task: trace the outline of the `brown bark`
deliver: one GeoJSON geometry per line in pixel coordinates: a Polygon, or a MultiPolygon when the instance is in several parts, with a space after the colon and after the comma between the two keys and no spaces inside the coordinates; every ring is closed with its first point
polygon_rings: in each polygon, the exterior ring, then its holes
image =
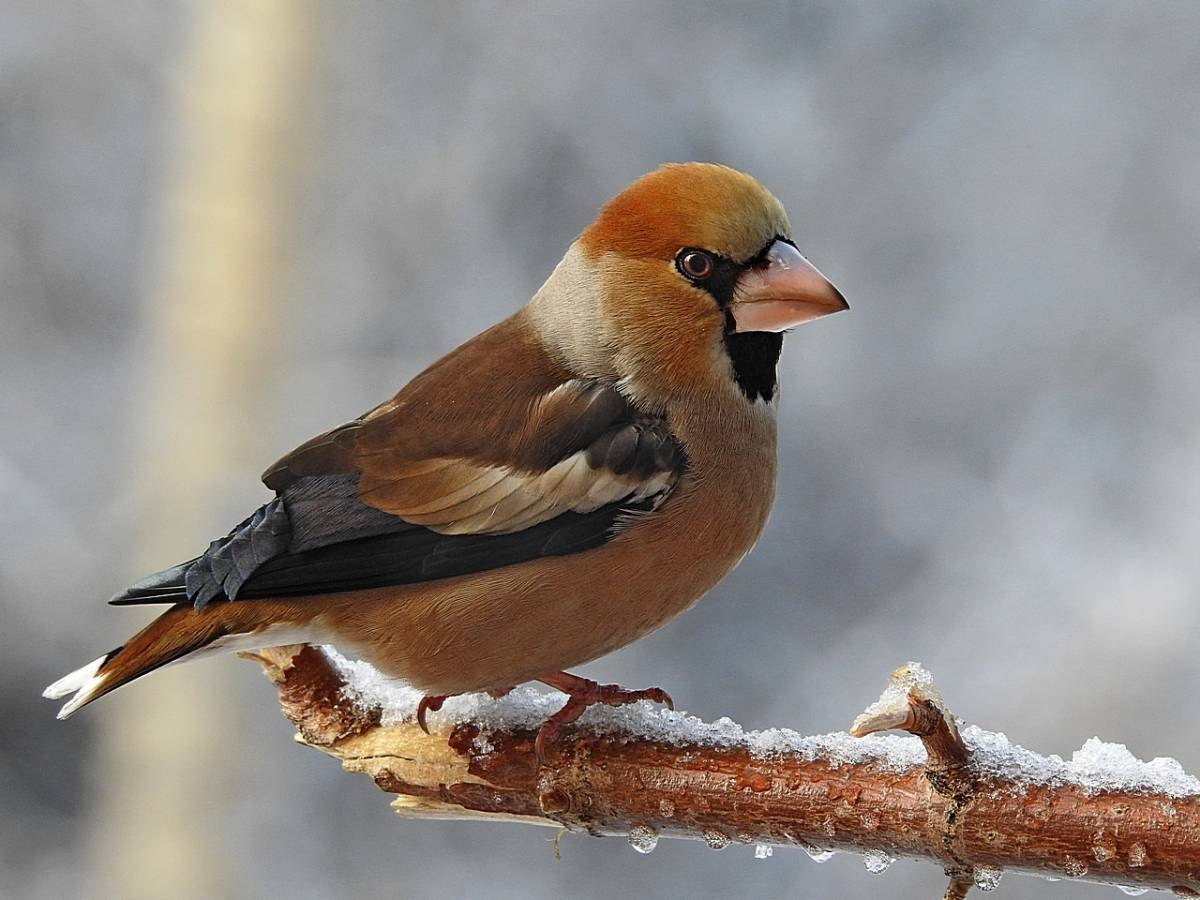
{"type": "Polygon", "coordinates": [[[945,897],[963,897],[976,880],[983,886],[1001,870],[1173,891],[1179,896],[1200,897],[1200,796],[1177,797],[1129,791],[1088,792],[1082,786],[1026,784],[1017,773],[984,773],[972,767],[970,754],[932,685],[909,685],[894,675],[894,689],[856,721],[852,735],[898,727],[920,736],[929,757],[925,765],[898,772],[879,761],[853,763],[785,754],[760,759],[745,748],[694,743],[664,743],[629,734],[570,729],[548,750],[546,764],[540,767],[533,751],[534,731],[522,729],[483,731],[470,721],[427,735],[412,721],[383,726],[379,709],[366,708],[343,695],[343,678],[322,653],[308,646],[270,649],[258,657],[277,686],[284,714],[297,726],[301,741],[340,759],[345,769],[370,775],[381,789],[398,795],[392,803],[399,814],[421,817],[509,819],[602,835],[632,835],[630,843],[652,843],[656,835],[703,840],[715,848],[732,842],[815,847],[927,859],[941,865],[951,877],[945,897]]]}

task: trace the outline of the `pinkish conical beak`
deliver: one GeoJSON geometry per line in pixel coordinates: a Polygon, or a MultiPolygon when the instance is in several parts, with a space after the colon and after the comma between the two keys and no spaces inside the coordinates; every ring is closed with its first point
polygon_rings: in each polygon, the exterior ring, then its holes
{"type": "Polygon", "coordinates": [[[731,308],[736,332],[778,332],[822,316],[849,309],[848,304],[836,287],[827,279],[793,246],[778,239],[769,248],[763,264],[748,270],[739,278],[734,294],[734,301],[731,308]]]}

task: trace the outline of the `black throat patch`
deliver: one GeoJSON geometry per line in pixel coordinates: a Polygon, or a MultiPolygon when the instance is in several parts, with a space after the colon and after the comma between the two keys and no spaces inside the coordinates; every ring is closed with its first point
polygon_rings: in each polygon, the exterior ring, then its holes
{"type": "Polygon", "coordinates": [[[724,345],[732,364],[734,378],[739,388],[750,401],[761,399],[766,402],[772,401],[777,387],[777,364],[781,351],[783,339],[783,333],[761,332],[736,333],[732,329],[732,316],[727,313],[727,322],[724,337],[724,345]]]}

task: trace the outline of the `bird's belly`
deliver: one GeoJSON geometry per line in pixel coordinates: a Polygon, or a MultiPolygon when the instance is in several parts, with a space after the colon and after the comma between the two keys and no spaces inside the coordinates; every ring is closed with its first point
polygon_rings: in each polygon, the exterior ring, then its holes
{"type": "Polygon", "coordinates": [[[475,575],[344,597],[330,624],[349,648],[386,673],[401,678],[430,694],[446,695],[493,688],[505,688],[587,662],[643,637],[692,605],[739,562],[756,540],[769,509],[770,495],[761,504],[743,505],[744,516],[732,522],[727,514],[714,523],[686,513],[711,506],[684,501],[673,511],[677,518],[693,518],[691,522],[656,521],[636,524],[607,545],[575,555],[545,558],[475,575]]]}

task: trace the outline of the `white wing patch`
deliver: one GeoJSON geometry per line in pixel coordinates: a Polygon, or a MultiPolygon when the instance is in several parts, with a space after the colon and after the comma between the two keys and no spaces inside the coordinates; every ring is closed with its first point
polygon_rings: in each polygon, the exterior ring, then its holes
{"type": "Polygon", "coordinates": [[[566,511],[584,513],[621,500],[637,501],[669,490],[678,476],[673,472],[656,472],[644,477],[617,474],[605,469],[596,469],[589,465],[586,451],[580,451],[565,458],[544,472],[531,473],[499,466],[482,465],[460,460],[452,463],[459,486],[436,499],[410,506],[392,507],[388,510],[411,522],[445,534],[510,533],[530,527],[566,511]]]}

